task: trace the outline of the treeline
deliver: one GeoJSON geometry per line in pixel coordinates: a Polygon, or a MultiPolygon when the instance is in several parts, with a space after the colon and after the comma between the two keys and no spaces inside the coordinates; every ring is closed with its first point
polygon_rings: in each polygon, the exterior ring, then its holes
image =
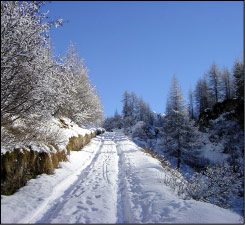
{"type": "MultiPolygon", "coordinates": [[[[224,102],[228,100],[233,101],[240,99],[242,102],[244,98],[244,65],[242,61],[236,60],[230,73],[226,68],[220,71],[216,64],[211,65],[210,70],[198,81],[194,92],[190,91],[189,100],[189,104],[184,98],[181,88],[175,75],[173,77],[167,100],[165,115],[157,114],[151,110],[149,104],[145,103],[142,98],[138,98],[133,91],[131,94],[125,91],[122,101],[123,103],[122,116],[116,111],[114,116],[105,120],[104,127],[109,131],[115,128],[119,129],[123,128],[127,134],[131,127],[131,133],[132,137],[137,137],[145,140],[153,137],[162,139],[162,145],[168,154],[177,158],[177,168],[179,168],[182,161],[187,163],[195,167],[203,167],[207,162],[200,157],[203,140],[203,135],[200,131],[199,121],[199,115],[209,109],[210,111],[215,104],[224,102]]],[[[241,135],[242,125],[233,117],[233,123],[228,123],[232,113],[228,113],[226,118],[219,119],[218,125],[209,118],[210,122],[210,129],[209,133],[214,135],[210,139],[217,136],[216,141],[222,141],[218,138],[223,138],[222,142],[226,143],[225,152],[231,155],[232,165],[239,161],[234,158],[239,158],[242,153],[242,141],[238,141],[237,134],[241,135]],[[232,147],[235,143],[237,147],[232,147]]]]}
{"type": "MultiPolygon", "coordinates": [[[[241,60],[236,60],[231,71],[225,68],[221,71],[215,63],[212,64],[208,72],[203,75],[203,77],[198,80],[193,92],[190,88],[189,92],[188,101],[185,100],[180,87],[176,76],[174,76],[172,82],[166,106],[166,116],[174,111],[184,111],[189,115],[185,115],[191,120],[198,121],[201,113],[208,109],[210,109],[216,104],[228,100],[237,99],[244,100],[244,64],[241,60]]],[[[134,92],[130,93],[125,91],[122,98],[123,106],[121,116],[116,109],[115,116],[106,119],[104,126],[110,130],[114,128],[125,128],[133,126],[139,121],[144,121],[145,123],[159,127],[163,126],[163,115],[152,112],[148,103],[144,102],[142,98],[137,97],[134,92]]]]}
{"type": "Polygon", "coordinates": [[[50,138],[50,134],[43,125],[53,117],[67,117],[80,125],[91,123],[99,125],[103,122],[103,113],[101,101],[89,78],[88,71],[73,44],[68,47],[67,54],[62,57],[56,57],[51,54],[50,35],[49,33],[52,26],[62,26],[62,19],[58,19],[54,21],[48,21],[47,13],[41,13],[41,7],[46,3],[41,1],[1,1],[1,126],[2,142],[8,142],[17,138],[20,140],[44,140],[50,138]]]}
{"type": "Polygon", "coordinates": [[[122,128],[129,128],[133,126],[138,122],[141,121],[148,125],[161,126],[162,124],[162,116],[159,114],[157,114],[151,110],[150,105],[143,100],[142,97],[138,97],[134,92],[130,93],[126,90],[123,95],[123,99],[122,100],[123,104],[122,115],[120,115],[116,109],[114,116],[112,117],[107,118],[104,123],[104,127],[108,130],[110,131],[115,128],[121,129],[122,128]]]}
{"type": "Polygon", "coordinates": [[[198,80],[194,91],[190,90],[189,93],[189,110],[190,116],[193,120],[194,118],[198,119],[199,116],[205,109],[210,108],[216,104],[216,103],[231,99],[236,98],[244,99],[244,65],[243,61],[236,60],[233,66],[232,72],[225,68],[222,70],[220,70],[217,65],[213,63],[207,73],[204,74],[203,77],[198,80]]]}

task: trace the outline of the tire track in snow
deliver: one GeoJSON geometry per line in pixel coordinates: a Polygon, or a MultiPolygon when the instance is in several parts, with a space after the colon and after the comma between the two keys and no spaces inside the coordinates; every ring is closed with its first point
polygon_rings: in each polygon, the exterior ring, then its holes
{"type": "MultiPolygon", "coordinates": [[[[93,166],[97,159],[100,154],[104,141],[102,138],[98,146],[98,149],[94,155],[90,163],[81,171],[79,175],[75,174],[73,175],[77,176],[75,182],[64,191],[62,196],[58,195],[63,192],[62,191],[60,187],[64,186],[60,183],[53,191],[54,194],[51,195],[49,199],[42,204],[33,215],[31,219],[28,221],[23,221],[23,223],[47,223],[51,217],[59,211],[65,203],[66,199],[66,195],[67,196],[73,191],[72,195],[77,188],[76,186],[80,181],[80,180],[85,178],[88,173],[89,169],[93,166]],[[43,215],[41,218],[37,219],[39,215],[43,215]],[[48,205],[52,205],[49,208],[48,205]]],[[[62,182],[63,183],[67,182],[65,181],[72,178],[68,177],[67,179],[62,182]]]]}
{"type": "Polygon", "coordinates": [[[126,178],[126,173],[125,175],[126,168],[124,154],[121,150],[120,146],[121,145],[117,142],[123,140],[119,137],[125,137],[122,135],[117,135],[116,142],[115,140],[117,152],[119,158],[118,163],[118,180],[117,185],[118,183],[117,192],[117,219],[116,223],[132,223],[134,222],[134,218],[132,213],[131,212],[131,208],[127,191],[128,190],[126,178]]]}
{"type": "Polygon", "coordinates": [[[105,215],[105,220],[114,221],[114,208],[114,201],[116,206],[116,203],[113,197],[113,189],[115,189],[115,183],[116,181],[115,176],[117,173],[117,166],[115,169],[115,163],[117,163],[116,145],[111,139],[111,135],[103,135],[104,139],[101,144],[95,156],[90,163],[81,173],[78,177],[77,181],[67,189],[61,198],[56,199],[45,215],[35,223],[59,223],[60,221],[70,223],[90,223],[92,217],[94,220],[96,213],[97,215],[107,208],[107,215],[105,215]],[[103,195],[101,197],[101,193],[105,194],[105,190],[109,195],[109,196],[103,195]],[[69,213],[70,218],[66,218],[67,209],[69,213]],[[110,195],[111,199],[108,199],[110,195]]]}
{"type": "Polygon", "coordinates": [[[137,146],[127,143],[128,140],[123,134],[120,139],[120,136],[116,142],[119,159],[118,165],[119,169],[118,180],[119,180],[118,185],[119,189],[118,190],[118,212],[117,214],[118,218],[117,223],[132,223],[145,222],[149,221],[152,213],[152,205],[155,197],[155,193],[151,192],[145,194],[142,190],[142,186],[141,181],[137,174],[139,170],[137,168],[134,164],[131,158],[132,153],[140,151],[141,153],[141,149],[137,146]]]}
{"type": "Polygon", "coordinates": [[[107,171],[108,171],[107,167],[108,163],[107,163],[109,159],[108,152],[107,150],[106,154],[107,152],[106,157],[103,164],[103,177],[107,184],[109,183],[109,181],[107,171]]]}

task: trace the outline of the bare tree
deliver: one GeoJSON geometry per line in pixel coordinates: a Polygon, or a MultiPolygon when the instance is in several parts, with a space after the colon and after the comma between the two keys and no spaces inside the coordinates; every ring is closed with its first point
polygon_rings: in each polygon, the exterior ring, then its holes
{"type": "Polygon", "coordinates": [[[234,86],[235,92],[236,97],[239,98],[244,99],[244,64],[242,60],[236,60],[233,67],[234,86]]]}
{"type": "Polygon", "coordinates": [[[211,66],[209,71],[208,72],[209,81],[210,91],[211,96],[214,104],[218,102],[220,98],[219,87],[220,89],[220,72],[215,62],[211,66]]]}
{"type": "Polygon", "coordinates": [[[226,67],[222,70],[221,75],[221,88],[220,93],[224,92],[223,93],[223,98],[224,100],[231,99],[232,97],[232,79],[231,74],[226,67]]]}
{"type": "Polygon", "coordinates": [[[189,92],[189,107],[188,105],[189,111],[189,115],[192,120],[194,120],[194,98],[192,89],[190,87],[189,92]]]}
{"type": "Polygon", "coordinates": [[[204,75],[203,78],[198,80],[196,86],[194,94],[195,94],[195,99],[197,111],[199,114],[201,113],[207,108],[211,106],[211,99],[209,89],[210,89],[207,80],[206,75],[204,75]]]}

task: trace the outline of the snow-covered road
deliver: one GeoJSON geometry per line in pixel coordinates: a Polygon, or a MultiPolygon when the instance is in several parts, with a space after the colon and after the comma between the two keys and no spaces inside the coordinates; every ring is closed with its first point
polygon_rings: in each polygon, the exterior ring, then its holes
{"type": "Polygon", "coordinates": [[[140,148],[137,146],[121,133],[106,133],[98,136],[79,152],[71,152],[70,162],[61,163],[61,168],[55,170],[55,174],[50,176],[44,174],[36,178],[29,181],[26,186],[22,188],[12,196],[2,196],[1,203],[1,215],[2,223],[242,223],[240,216],[230,211],[208,203],[199,202],[194,200],[182,200],[167,187],[163,182],[165,171],[157,160],[142,152],[140,148]]]}

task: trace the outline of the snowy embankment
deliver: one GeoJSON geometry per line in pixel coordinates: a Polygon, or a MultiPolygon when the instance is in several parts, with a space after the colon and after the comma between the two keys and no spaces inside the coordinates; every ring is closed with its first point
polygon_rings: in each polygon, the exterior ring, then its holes
{"type": "MultiPolygon", "coordinates": [[[[57,138],[55,143],[59,151],[67,151],[66,146],[69,144],[70,138],[75,137],[81,136],[90,135],[94,133],[98,130],[102,131],[104,129],[100,128],[90,127],[82,128],[80,127],[69,119],[64,117],[59,119],[57,118],[53,118],[50,120],[45,123],[47,124],[43,124],[43,130],[45,130],[49,135],[53,135],[56,134],[57,138]]],[[[38,142],[36,141],[28,143],[29,148],[25,146],[27,144],[25,143],[20,143],[15,145],[14,147],[10,145],[10,148],[6,142],[6,144],[1,146],[1,155],[14,151],[14,149],[26,150],[27,151],[34,150],[32,151],[39,152],[54,153],[57,151],[53,146],[49,145],[48,145],[44,142],[45,140],[41,141],[43,142],[38,142]]],[[[16,121],[14,127],[20,129],[26,125],[21,121],[16,121]]]]}
{"type": "Polygon", "coordinates": [[[11,196],[2,196],[1,203],[1,213],[2,223],[242,223],[241,217],[230,211],[208,203],[200,202],[193,200],[185,200],[181,199],[168,187],[164,185],[163,178],[169,172],[160,166],[159,161],[142,152],[140,148],[137,146],[121,133],[106,133],[96,137],[86,146],[80,151],[71,153],[69,161],[60,163],[61,168],[55,170],[54,175],[41,175],[34,179],[28,181],[27,185],[11,196]]]}
{"type": "MultiPolygon", "coordinates": [[[[31,138],[27,141],[22,141],[20,137],[18,141],[15,141],[10,144],[5,142],[1,143],[1,194],[8,195],[12,194],[19,188],[24,186],[28,180],[44,173],[48,174],[52,174],[55,168],[58,168],[60,162],[68,161],[68,156],[71,151],[77,151],[89,143],[90,139],[104,132],[104,129],[91,127],[82,128],[67,118],[52,118],[44,124],[42,124],[42,135],[36,139],[31,138]]],[[[18,120],[14,127],[17,130],[27,125],[18,120]]]]}

